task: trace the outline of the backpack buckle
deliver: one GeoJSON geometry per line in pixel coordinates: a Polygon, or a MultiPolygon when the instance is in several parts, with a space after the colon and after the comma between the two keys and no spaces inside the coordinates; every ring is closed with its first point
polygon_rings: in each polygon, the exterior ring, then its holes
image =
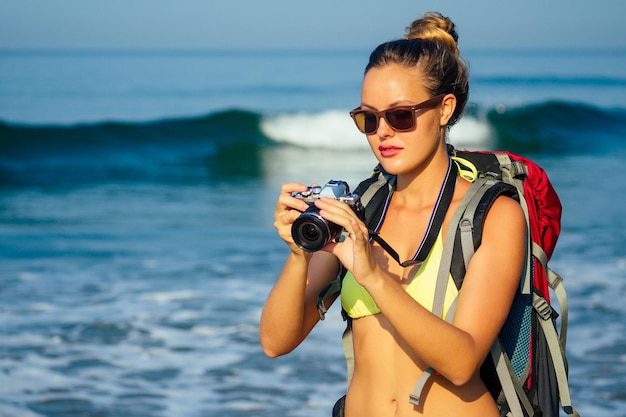
{"type": "Polygon", "coordinates": [[[528,176],[528,171],[526,166],[520,161],[512,161],[511,166],[511,173],[513,178],[524,178],[528,176]]]}
{"type": "Polygon", "coordinates": [[[533,302],[533,306],[535,310],[542,319],[546,321],[552,317],[553,310],[550,304],[542,296],[537,296],[533,302]]]}
{"type": "Polygon", "coordinates": [[[320,320],[325,320],[326,316],[326,314],[328,311],[328,309],[322,304],[324,303],[320,303],[317,308],[320,318],[320,320]]]}

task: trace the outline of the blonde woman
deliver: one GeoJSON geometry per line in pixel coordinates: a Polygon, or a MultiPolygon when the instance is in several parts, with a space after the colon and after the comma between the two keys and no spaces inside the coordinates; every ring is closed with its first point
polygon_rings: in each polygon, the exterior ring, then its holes
{"type": "MultiPolygon", "coordinates": [[[[260,324],[261,343],[266,355],[273,357],[289,353],[304,340],[320,319],[316,304],[318,292],[337,276],[341,266],[348,271],[343,280],[340,302],[352,321],[354,349],[354,372],[346,394],[344,415],[348,417],[476,416],[487,417],[500,415],[495,402],[480,377],[479,370],[508,314],[519,280],[525,252],[525,219],[519,204],[507,197],[498,197],[486,216],[481,244],[469,263],[452,324],[431,312],[435,280],[443,243],[453,213],[471,184],[459,177],[445,147],[448,128],[459,120],[468,97],[468,73],[457,47],[457,36],[453,22],[437,13],[427,13],[424,17],[413,22],[404,38],[382,44],[372,52],[362,82],[361,103],[351,114],[383,169],[394,176],[396,184],[377,232],[397,253],[402,263],[397,262],[384,248],[370,238],[367,227],[349,205],[332,198],[322,198],[314,202],[323,218],[344,228],[349,236],[342,242],[330,242],[319,251],[306,253],[292,240],[291,225],[309,205],[291,194],[307,190],[304,184],[288,183],[282,186],[275,213],[275,228],[291,250],[283,269],[265,303],[260,324]],[[419,405],[410,404],[408,398],[416,382],[428,367],[437,370],[426,386],[419,405]],[[429,230],[434,230],[434,243],[425,247],[422,243],[429,230]],[[441,224],[432,222],[441,217],[441,224]]],[[[444,314],[457,294],[455,285],[448,285],[444,314]]]]}

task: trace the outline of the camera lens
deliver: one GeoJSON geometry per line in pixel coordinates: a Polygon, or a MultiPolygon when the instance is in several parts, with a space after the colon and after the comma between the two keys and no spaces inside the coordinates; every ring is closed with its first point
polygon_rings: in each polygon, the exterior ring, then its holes
{"type": "Polygon", "coordinates": [[[322,233],[320,229],[314,224],[310,223],[306,223],[308,224],[304,224],[301,228],[301,231],[302,237],[308,241],[318,241],[320,238],[322,233]]]}
{"type": "Polygon", "coordinates": [[[319,215],[319,209],[312,205],[296,219],[292,225],[292,236],[296,244],[305,251],[310,252],[318,251],[338,236],[341,232],[342,228],[334,223],[328,222],[319,215]]]}
{"type": "Polygon", "coordinates": [[[330,232],[326,221],[316,213],[305,212],[296,219],[292,226],[292,236],[296,244],[305,251],[312,252],[318,251],[330,241],[330,232]]]}

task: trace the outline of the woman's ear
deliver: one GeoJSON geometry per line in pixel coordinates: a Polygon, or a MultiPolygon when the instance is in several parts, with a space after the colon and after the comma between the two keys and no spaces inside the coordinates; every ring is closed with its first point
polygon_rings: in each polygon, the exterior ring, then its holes
{"type": "Polygon", "coordinates": [[[447,126],[455,110],[457,102],[456,98],[454,94],[447,94],[443,99],[441,105],[441,111],[440,126],[447,126]]]}

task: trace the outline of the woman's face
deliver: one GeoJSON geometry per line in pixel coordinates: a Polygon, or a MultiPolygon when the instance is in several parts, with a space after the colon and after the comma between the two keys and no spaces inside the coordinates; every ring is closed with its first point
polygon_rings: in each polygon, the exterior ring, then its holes
{"type": "MultiPolygon", "coordinates": [[[[367,136],[368,141],[373,153],[386,171],[395,175],[415,172],[422,169],[438,149],[443,147],[445,124],[449,117],[445,117],[442,111],[443,104],[432,108],[417,111],[416,129],[406,132],[395,132],[384,118],[380,118],[377,131],[367,136]]],[[[395,64],[391,64],[383,67],[369,69],[364,78],[362,88],[362,97],[361,107],[366,110],[380,111],[399,106],[414,106],[432,97],[425,88],[418,69],[408,68],[395,64]]]]}

